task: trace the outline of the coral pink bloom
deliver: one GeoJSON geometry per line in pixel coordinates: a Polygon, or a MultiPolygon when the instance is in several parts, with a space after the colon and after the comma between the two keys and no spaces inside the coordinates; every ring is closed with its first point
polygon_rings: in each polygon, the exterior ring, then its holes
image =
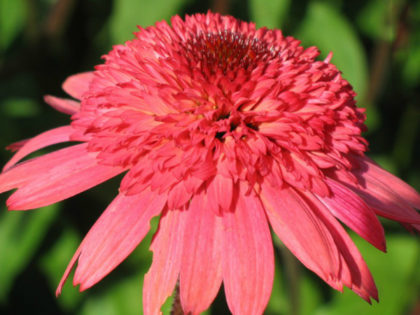
{"type": "Polygon", "coordinates": [[[420,208],[420,196],[414,189],[384,170],[364,155],[368,145],[360,134],[365,128],[363,110],[356,107],[353,90],[330,60],[316,61],[319,52],[314,46],[304,50],[296,39],[283,36],[279,30],[256,29],[254,25],[216,14],[208,13],[171,19],[171,26],[163,22],[139,31],[134,39],[113,49],[95,71],[71,76],[63,83],[63,89],[76,100],[62,99],[47,95],[45,101],[58,110],[72,115],[70,125],[57,128],[12,146],[17,151],[0,176],[0,191],[17,189],[6,202],[12,211],[37,208],[71,197],[119,174],[125,173],[118,195],[90,230],[72,259],[57,290],[57,295],[77,261],[74,282],[83,291],[101,280],[132,252],[148,232],[151,218],[160,215],[159,227],[152,242],[153,262],[145,278],[143,292],[144,314],[157,314],[179,279],[181,304],[185,313],[198,314],[209,307],[223,283],[228,305],[233,314],[262,314],[270,297],[274,270],[274,258],[270,227],[301,262],[335,289],[340,290],[346,285],[367,301],[378,298],[376,287],[366,264],[341,223],[349,227],[380,250],[385,250],[384,231],[376,215],[397,221],[412,229],[420,229],[420,214],[413,208],[420,208]],[[69,141],[80,143],[19,163],[23,157],[34,151],[53,144],[69,141]]]}

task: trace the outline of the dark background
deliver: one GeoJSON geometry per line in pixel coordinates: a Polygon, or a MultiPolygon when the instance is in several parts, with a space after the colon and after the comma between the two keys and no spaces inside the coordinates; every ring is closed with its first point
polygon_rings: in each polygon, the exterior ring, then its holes
{"type": "MultiPolygon", "coordinates": [[[[420,1],[392,0],[319,1],[313,0],[217,0],[211,1],[187,0],[0,0],[0,148],[69,122],[68,116],[58,113],[44,103],[42,97],[46,94],[65,96],[60,85],[66,77],[75,73],[90,70],[101,61],[100,56],[107,53],[113,45],[131,39],[137,25],[147,26],[176,14],[215,11],[231,14],[240,19],[256,22],[258,26],[281,28],[286,35],[291,35],[301,40],[304,46],[317,45],[324,57],[331,51],[335,54],[332,60],[355,88],[359,106],[367,108],[369,131],[365,134],[370,143],[369,155],[386,168],[420,190],[420,1]]],[[[142,279],[150,264],[151,254],[148,250],[150,235],[127,260],[99,284],[82,294],[68,282],[60,299],[55,299],[54,292],[63,271],[85,233],[116,194],[119,178],[68,200],[39,210],[8,213],[4,205],[8,194],[0,196],[2,207],[0,214],[0,314],[141,314],[142,279]]],[[[293,259],[276,239],[277,264],[275,284],[266,314],[420,314],[420,249],[418,236],[411,235],[397,224],[383,220],[387,232],[388,254],[381,253],[355,235],[354,239],[371,269],[378,286],[381,302],[371,306],[346,289],[343,294],[334,291],[293,259]]],[[[228,314],[222,293],[207,314],[228,314]]],[[[3,165],[11,156],[9,151],[1,150],[0,159],[3,165]]],[[[169,310],[171,301],[167,302],[165,313],[169,310]]]]}

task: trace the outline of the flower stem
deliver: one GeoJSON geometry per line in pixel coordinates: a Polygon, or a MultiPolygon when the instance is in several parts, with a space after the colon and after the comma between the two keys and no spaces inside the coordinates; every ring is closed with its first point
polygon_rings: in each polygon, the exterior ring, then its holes
{"type": "Polygon", "coordinates": [[[180,296],[179,281],[178,281],[175,288],[174,297],[172,306],[170,314],[173,315],[184,315],[184,314],[180,300],[180,296]]]}
{"type": "Polygon", "coordinates": [[[289,315],[298,315],[300,312],[300,280],[299,263],[294,255],[283,245],[281,248],[282,255],[284,259],[287,278],[289,297],[289,315]]]}

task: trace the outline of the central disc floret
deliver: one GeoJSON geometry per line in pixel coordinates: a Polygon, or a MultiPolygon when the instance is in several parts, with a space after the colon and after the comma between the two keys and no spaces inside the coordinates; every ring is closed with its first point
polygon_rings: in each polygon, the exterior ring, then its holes
{"type": "Polygon", "coordinates": [[[202,68],[206,68],[213,73],[220,69],[225,74],[229,71],[237,71],[241,69],[247,70],[256,66],[259,62],[268,58],[272,57],[266,43],[261,41],[257,38],[228,30],[224,30],[217,33],[200,33],[188,41],[185,46],[185,50],[191,61],[199,64],[202,68]]]}

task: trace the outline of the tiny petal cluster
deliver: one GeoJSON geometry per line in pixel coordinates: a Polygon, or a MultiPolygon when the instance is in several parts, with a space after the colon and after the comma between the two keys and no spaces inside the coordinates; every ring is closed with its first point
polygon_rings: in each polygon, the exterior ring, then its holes
{"type": "Polygon", "coordinates": [[[255,25],[210,12],[171,19],[171,24],[160,22],[136,33],[134,39],[114,48],[93,71],[70,76],[62,87],[73,99],[46,96],[45,101],[58,110],[71,115],[71,123],[10,146],[17,151],[0,176],[0,192],[17,189],[6,202],[10,210],[33,209],[66,199],[120,174],[124,174],[118,194],[87,234],[70,263],[57,290],[58,295],[73,266],[77,265],[73,283],[84,290],[101,280],[132,252],[148,232],[150,219],[160,215],[159,226],[151,245],[153,261],[144,281],[143,296],[144,314],[159,314],[162,305],[179,281],[182,308],[186,314],[199,314],[209,307],[223,283],[228,306],[233,314],[262,314],[270,297],[274,274],[274,256],[270,228],[302,263],[335,289],[340,290],[347,286],[367,301],[378,298],[376,286],[365,262],[341,223],[347,226],[380,250],[386,251],[384,232],[377,215],[399,222],[411,229],[420,230],[420,195],[410,186],[381,168],[366,156],[367,143],[361,134],[366,128],[364,111],[356,106],[353,89],[331,62],[331,54],[324,60],[317,60],[319,53],[316,47],[303,48],[297,39],[283,36],[280,30],[256,29],[255,25]],[[46,146],[73,141],[71,146],[22,162],[23,157],[46,146]]]}

